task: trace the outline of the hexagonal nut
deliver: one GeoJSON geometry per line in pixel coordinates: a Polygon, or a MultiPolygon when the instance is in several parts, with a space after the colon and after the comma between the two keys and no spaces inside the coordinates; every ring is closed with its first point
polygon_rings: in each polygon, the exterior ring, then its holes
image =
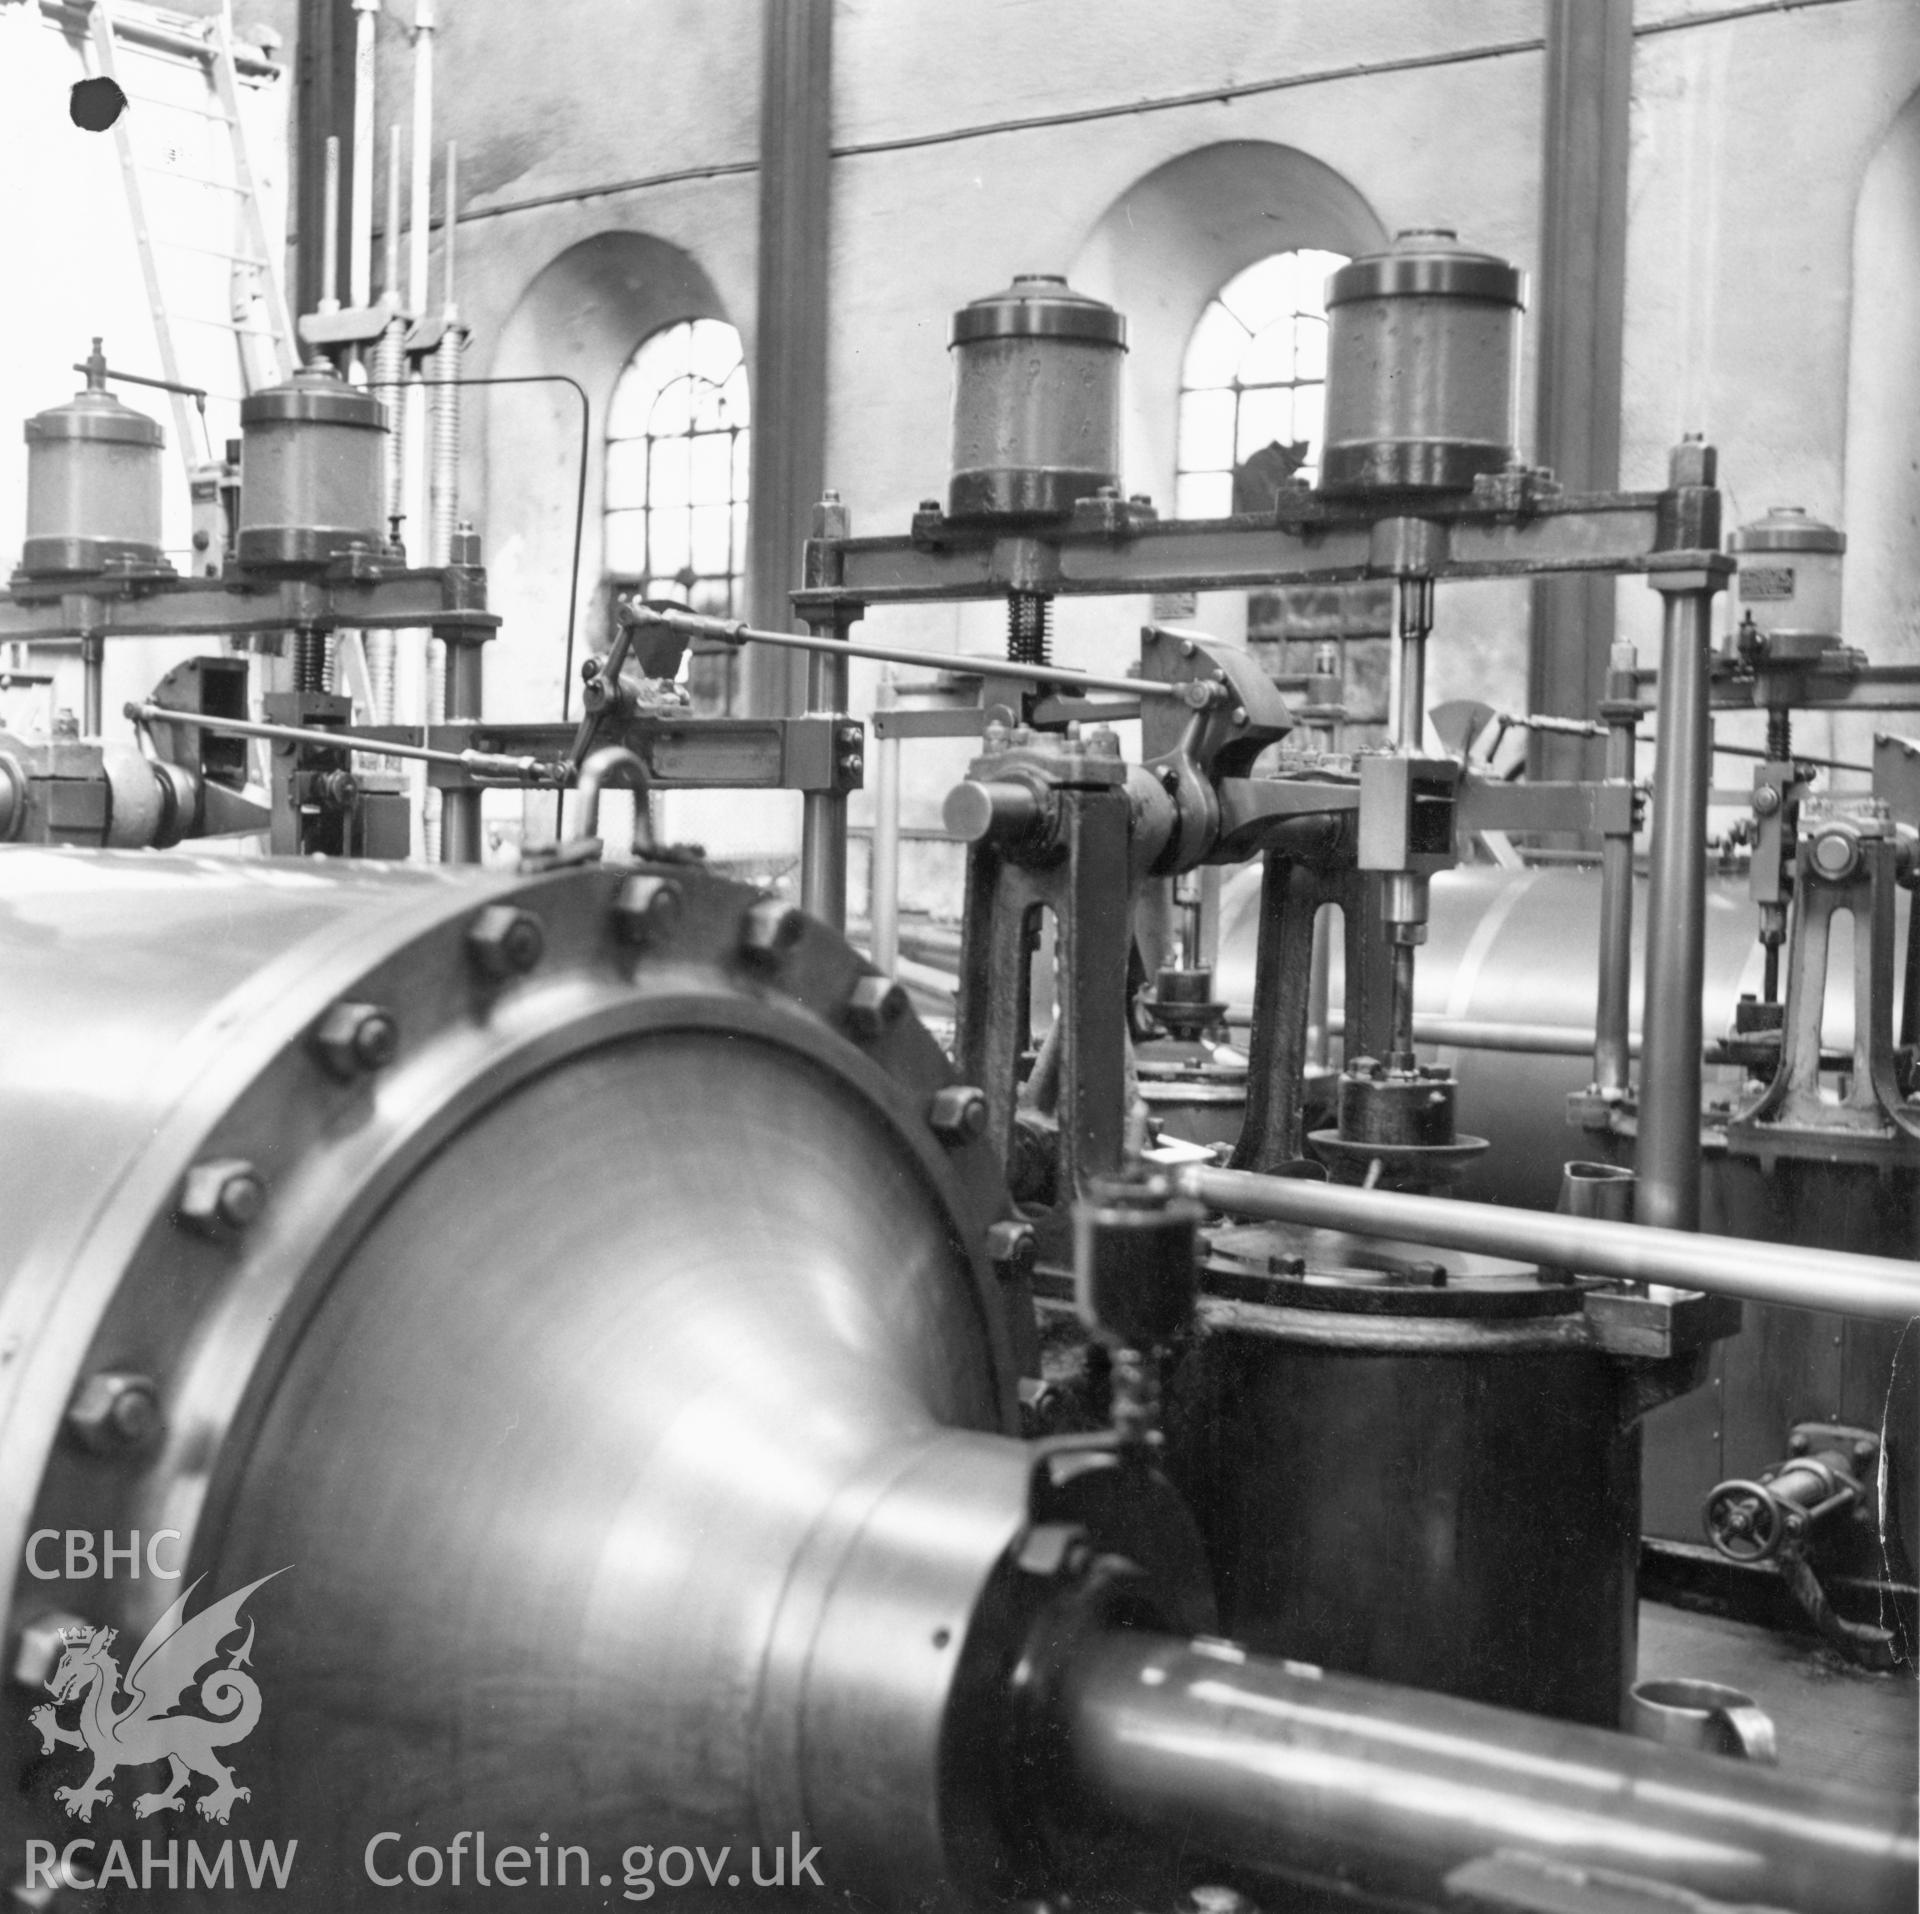
{"type": "Polygon", "coordinates": [[[343,1082],[384,1068],[397,1054],[399,1039],[398,1025],[389,1013],[379,1006],[357,1002],[340,1002],[331,1007],[314,1031],[312,1047],[329,1072],[343,1082]]]}
{"type": "Polygon", "coordinates": [[[908,995],[901,986],[886,976],[874,974],[861,977],[850,992],[844,1011],[845,1021],[850,1032],[862,1041],[875,1039],[905,1015],[909,1007],[908,995]]]}
{"type": "Polygon", "coordinates": [[[1005,1280],[1019,1280],[1031,1276],[1037,1263],[1037,1236],[1031,1225],[1021,1221],[1005,1220],[992,1225],[987,1232],[987,1254],[997,1273],[1005,1280]]]}
{"type": "Polygon", "coordinates": [[[26,1688],[42,1688],[53,1673],[68,1641],[86,1631],[88,1625],[70,1613],[56,1611],[39,1617],[23,1626],[17,1639],[11,1671],[14,1681],[26,1688]]]}
{"type": "Polygon", "coordinates": [[[540,963],[545,951],[545,933],[540,918],[528,911],[509,904],[495,904],[482,909],[467,932],[466,947],[472,966],[490,981],[500,982],[529,973],[540,963]]]}
{"type": "Polygon", "coordinates": [[[755,900],[742,915],[739,934],[741,954],[750,960],[767,963],[777,962],[794,948],[804,931],[806,920],[803,912],[772,895],[755,900]]]}
{"type": "Polygon", "coordinates": [[[155,1435],[161,1423],[157,1388],[151,1378],[134,1372],[101,1370],[84,1378],[67,1412],[67,1428],[82,1445],[97,1454],[122,1453],[137,1447],[155,1435]]]}
{"type": "Polygon", "coordinates": [[[956,1145],[972,1141],[984,1134],[988,1120],[987,1099],[981,1089],[966,1085],[950,1085],[935,1092],[928,1105],[927,1117],[930,1127],[943,1142],[956,1145]]]}
{"type": "Polygon", "coordinates": [[[612,907],[616,931],[622,942],[638,948],[658,944],[670,936],[679,922],[683,900],[681,885],[674,879],[644,874],[630,877],[620,887],[612,907]]]}
{"type": "Polygon", "coordinates": [[[190,1168],[184,1181],[174,1211],[181,1222],[204,1233],[216,1233],[223,1228],[243,1231],[257,1219],[266,1201],[266,1185],[252,1164],[242,1159],[209,1159],[190,1168]]]}
{"type": "Polygon", "coordinates": [[[1044,1579],[1052,1579],[1071,1574],[1084,1566],[1090,1555],[1087,1532],[1076,1524],[1042,1523],[1029,1528],[1016,1547],[1015,1562],[1022,1572],[1044,1579]]]}

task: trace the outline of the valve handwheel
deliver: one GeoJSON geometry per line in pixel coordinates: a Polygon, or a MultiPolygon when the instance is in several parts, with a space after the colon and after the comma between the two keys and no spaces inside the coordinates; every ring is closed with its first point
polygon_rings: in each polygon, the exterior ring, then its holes
{"type": "Polygon", "coordinates": [[[1764,1484],[1737,1478],[1718,1485],[1708,1499],[1704,1513],[1705,1530],[1716,1549],[1729,1559],[1744,1563],[1762,1562],[1778,1555],[1786,1539],[1784,1513],[1777,1498],[1764,1484]]]}

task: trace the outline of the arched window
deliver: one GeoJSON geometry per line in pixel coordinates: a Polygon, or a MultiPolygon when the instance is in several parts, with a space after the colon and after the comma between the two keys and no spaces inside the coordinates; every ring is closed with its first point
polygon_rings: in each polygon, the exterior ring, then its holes
{"type": "Polygon", "coordinates": [[[1298,249],[1271,255],[1237,273],[1210,302],[1189,339],[1182,372],[1178,440],[1176,506],[1180,518],[1227,516],[1234,508],[1234,472],[1277,443],[1282,453],[1268,455],[1256,469],[1276,481],[1290,470],[1311,482],[1316,477],[1323,438],[1326,345],[1325,284],[1329,274],[1347,261],[1343,253],[1298,249]]]}
{"type": "Polygon", "coordinates": [[[703,318],[678,322],[654,332],[638,346],[616,386],[608,416],[604,490],[606,570],[614,586],[682,600],[701,613],[734,617],[742,606],[747,546],[749,399],[740,334],[724,321],[703,318]]]}

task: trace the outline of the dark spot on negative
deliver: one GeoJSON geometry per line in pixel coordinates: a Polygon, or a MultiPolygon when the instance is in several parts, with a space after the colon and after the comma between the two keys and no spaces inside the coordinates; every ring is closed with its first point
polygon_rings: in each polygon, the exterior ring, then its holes
{"type": "Polygon", "coordinates": [[[127,96],[115,81],[104,75],[76,82],[71,89],[69,112],[74,125],[90,132],[110,130],[127,107],[127,96]]]}

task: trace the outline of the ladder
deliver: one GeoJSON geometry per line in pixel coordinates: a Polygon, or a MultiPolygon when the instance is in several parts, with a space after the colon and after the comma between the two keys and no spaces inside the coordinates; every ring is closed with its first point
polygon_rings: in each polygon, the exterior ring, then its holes
{"type": "MultiPolygon", "coordinates": [[[[230,14],[225,6],[203,29],[205,51],[196,57],[205,82],[204,96],[188,102],[130,87],[133,63],[124,63],[111,0],[89,0],[88,41],[90,72],[114,80],[131,103],[112,129],[164,378],[172,384],[204,386],[212,396],[231,401],[290,377],[296,364],[294,335],[249,161],[236,80],[230,14]],[[231,177],[169,169],[163,175],[170,184],[199,186],[227,208],[227,218],[190,217],[171,231],[156,228],[152,203],[158,168],[139,154],[135,139],[143,106],[150,121],[167,112],[226,128],[231,177]],[[197,313],[169,282],[180,275],[163,272],[163,258],[223,260],[229,268],[225,310],[197,313]],[[183,327],[214,335],[214,350],[183,348],[183,327]],[[209,241],[235,238],[238,251],[209,241]]],[[[195,444],[200,432],[185,392],[170,393],[178,447],[191,482],[202,459],[219,455],[212,444],[195,444]]]]}

